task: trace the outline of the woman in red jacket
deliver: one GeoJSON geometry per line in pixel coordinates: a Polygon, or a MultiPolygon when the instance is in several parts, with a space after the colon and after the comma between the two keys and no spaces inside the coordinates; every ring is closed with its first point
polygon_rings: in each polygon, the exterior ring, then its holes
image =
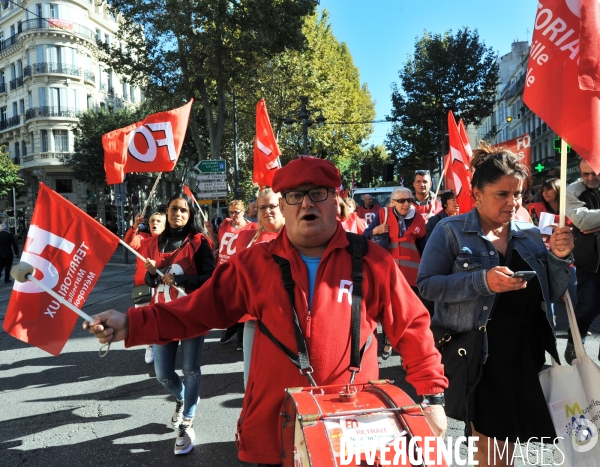
{"type": "MultiPolygon", "coordinates": [[[[150,216],[149,223],[149,227],[150,233],[139,230],[144,218],[143,213],[136,214],[134,225],[125,233],[124,241],[137,251],[144,255],[142,251],[142,241],[154,236],[158,236],[164,231],[166,224],[166,214],[159,212],[155,212],[150,216]]],[[[134,274],[134,288],[145,284],[145,275],[146,271],[143,261],[138,258],[136,260],[136,270],[134,274]]],[[[145,363],[150,364],[154,363],[154,345],[147,345],[145,353],[145,363]]],[[[138,300],[134,301],[135,306],[144,306],[150,303],[151,294],[147,300],[142,301],[138,300]]],[[[149,290],[152,294],[152,289],[149,290]]]]}
{"type": "MultiPolygon", "coordinates": [[[[151,303],[169,303],[197,289],[211,277],[214,267],[211,243],[203,233],[196,209],[189,197],[182,193],[174,196],[168,201],[167,216],[168,222],[165,231],[158,236],[145,241],[144,249],[147,257],[145,283],[155,289],[151,303]],[[162,276],[158,275],[158,270],[162,272],[162,276]]],[[[202,348],[205,334],[181,341],[175,340],[162,345],[156,345],[154,350],[156,378],[176,397],[176,407],[170,421],[171,425],[178,428],[178,435],[175,445],[175,454],[186,454],[192,450],[195,436],[192,426],[200,391],[201,375],[200,365],[202,348]],[[176,356],[180,341],[182,352],[182,368],[184,383],[175,371],[176,356]]]]}

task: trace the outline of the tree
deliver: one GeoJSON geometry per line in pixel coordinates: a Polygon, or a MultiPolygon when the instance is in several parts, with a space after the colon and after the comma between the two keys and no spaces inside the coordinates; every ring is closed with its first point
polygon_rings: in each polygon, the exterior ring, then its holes
{"type": "Polygon", "coordinates": [[[425,31],[421,38],[416,38],[414,55],[409,57],[399,74],[401,90],[393,83],[392,112],[388,119],[394,123],[385,143],[393,158],[401,162],[402,170],[408,173],[414,169],[435,169],[439,160],[446,152],[448,110],[452,110],[456,118],[462,118],[466,124],[476,124],[492,113],[499,79],[498,74],[497,54],[480,40],[478,32],[465,27],[453,35],[451,30],[439,35],[425,31]]]}
{"type": "MultiPolygon", "coordinates": [[[[302,153],[302,125],[299,121],[288,128],[284,124],[285,117],[289,115],[297,120],[297,109],[300,104],[299,96],[308,96],[309,107],[320,108],[327,120],[322,128],[312,125],[309,129],[308,153],[332,160],[342,171],[346,183],[351,183],[352,175],[350,171],[351,162],[359,159],[364,151],[362,146],[373,130],[371,122],[375,116],[374,104],[366,85],[361,85],[359,71],[354,64],[348,47],[336,39],[332,32],[328,14],[325,10],[319,15],[315,14],[306,18],[303,30],[308,46],[301,51],[289,50],[275,56],[258,69],[258,80],[250,82],[236,93],[237,98],[239,137],[238,149],[243,170],[241,184],[246,193],[252,193],[256,190],[252,186],[253,143],[255,134],[255,104],[261,98],[265,98],[273,128],[283,155],[281,159],[284,164],[302,153]]],[[[310,117],[315,121],[319,111],[310,117]]]]}
{"type": "Polygon", "coordinates": [[[24,186],[23,178],[17,174],[20,169],[20,166],[15,164],[6,150],[6,146],[2,146],[0,149],[0,196],[4,196],[11,192],[13,188],[18,189],[24,186]]]}
{"type": "Polygon", "coordinates": [[[306,43],[302,31],[304,17],[315,10],[318,0],[239,0],[235,1],[217,0],[112,0],[112,7],[119,15],[120,26],[116,41],[111,46],[99,43],[106,53],[104,60],[117,72],[146,87],[148,97],[181,104],[182,99],[196,98],[200,112],[194,114],[199,119],[190,119],[191,135],[200,158],[220,159],[226,120],[230,117],[227,111],[231,103],[231,94],[237,84],[240,88],[256,78],[258,66],[288,48],[301,49],[306,43]]]}

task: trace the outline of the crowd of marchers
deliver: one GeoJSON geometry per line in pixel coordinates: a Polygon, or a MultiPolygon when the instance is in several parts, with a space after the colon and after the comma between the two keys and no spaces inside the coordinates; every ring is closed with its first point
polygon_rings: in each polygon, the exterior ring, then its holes
{"type": "MultiPolygon", "coordinates": [[[[484,370],[468,404],[468,426],[478,440],[479,465],[487,465],[487,446],[493,439],[510,453],[517,438],[556,437],[538,378],[547,352],[560,362],[556,345],[554,305],[570,288],[580,330],[584,337],[598,312],[595,293],[599,293],[600,177],[582,160],[580,179],[567,187],[567,210],[570,226],[537,227],[549,215],[558,215],[559,183],[548,179],[537,194],[527,193],[529,171],[513,153],[484,146],[474,151],[471,167],[474,208],[461,214],[454,192],[432,193],[429,171],[415,171],[414,190],[398,186],[384,206],[368,194],[359,201],[339,197],[340,172],[328,161],[302,156],[276,171],[272,188],[262,191],[246,212],[243,201],[231,201],[227,219],[214,218],[201,225],[193,200],[183,193],[170,198],[166,213],[153,213],[144,233],[142,216],[137,218],[126,239],[148,260],[139,261],[134,281],[141,298],[126,314],[110,309],[83,326],[104,342],[124,340],[126,346],[147,345],[146,361],[155,365],[157,379],[175,396],[175,409],[168,422],[176,428],[175,454],[188,454],[194,447],[193,421],[200,391],[203,337],[213,328],[224,329],[221,342],[237,338],[237,349],[243,351],[245,396],[237,427],[236,440],[240,460],[261,466],[282,465],[282,443],[279,419],[285,388],[368,382],[379,377],[379,358],[388,358],[394,350],[400,354],[407,379],[421,399],[424,415],[436,436],[446,431],[445,398],[448,382],[431,328],[437,326],[456,332],[486,329],[481,355],[484,370]],[[345,298],[356,279],[361,281],[360,332],[361,365],[357,368],[350,365],[352,299],[345,298]],[[183,380],[175,371],[175,355],[181,343],[183,380]],[[303,367],[282,349],[310,358],[310,365],[303,367]],[[385,335],[383,348],[377,349],[378,324],[385,335]],[[358,250],[362,275],[352,274],[358,250]]],[[[576,357],[571,339],[564,356],[568,365],[576,357]]]]}

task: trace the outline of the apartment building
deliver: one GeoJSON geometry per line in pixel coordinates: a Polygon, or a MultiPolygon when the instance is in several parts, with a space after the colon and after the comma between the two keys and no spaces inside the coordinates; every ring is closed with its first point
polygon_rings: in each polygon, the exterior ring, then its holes
{"type": "MultiPolygon", "coordinates": [[[[74,143],[73,128],[79,113],[94,107],[118,108],[139,102],[143,97],[140,90],[112,72],[102,61],[96,47],[98,41],[111,44],[118,26],[106,4],[91,0],[65,0],[48,3],[31,0],[0,0],[0,145],[6,145],[11,156],[21,168],[20,173],[26,182],[27,195],[16,200],[17,225],[21,231],[29,224],[38,190],[38,182],[43,182],[88,213],[114,223],[123,218],[124,187],[118,186],[106,189],[101,185],[91,186],[76,180],[60,160],[64,155],[72,152],[74,143]]],[[[13,207],[12,197],[0,201],[0,216],[13,207]]]]}

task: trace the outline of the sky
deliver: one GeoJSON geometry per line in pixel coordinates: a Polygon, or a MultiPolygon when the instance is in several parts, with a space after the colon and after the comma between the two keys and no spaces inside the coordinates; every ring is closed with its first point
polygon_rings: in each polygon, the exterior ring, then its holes
{"type": "MultiPolygon", "coordinates": [[[[456,31],[465,26],[478,30],[481,41],[490,46],[501,56],[509,52],[513,41],[531,40],[533,25],[537,4],[535,0],[328,0],[320,0],[320,8],[329,12],[332,30],[338,41],[346,43],[360,72],[361,82],[366,83],[376,104],[376,120],[381,120],[391,113],[391,83],[399,83],[398,72],[406,61],[407,55],[414,53],[415,38],[423,35],[424,30],[434,33],[442,33],[450,29],[456,31]]],[[[390,123],[376,123],[369,143],[382,144],[390,127],[390,123]]]]}

